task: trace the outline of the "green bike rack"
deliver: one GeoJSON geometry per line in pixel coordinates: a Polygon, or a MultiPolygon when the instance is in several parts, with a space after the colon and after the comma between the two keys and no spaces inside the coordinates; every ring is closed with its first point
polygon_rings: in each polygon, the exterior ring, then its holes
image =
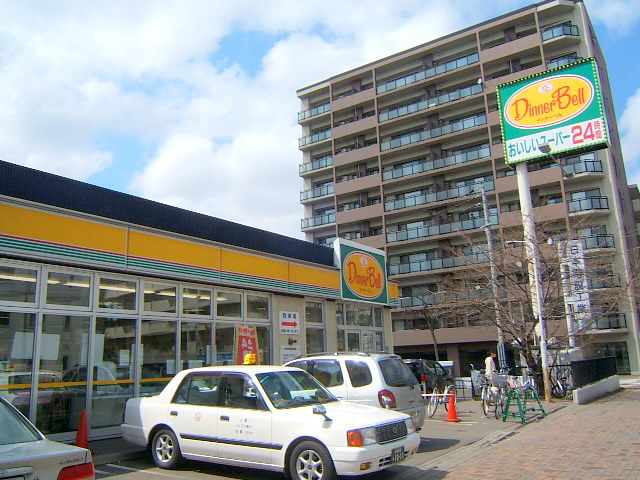
{"type": "Polygon", "coordinates": [[[514,388],[509,390],[502,420],[505,422],[507,418],[520,418],[523,425],[526,424],[526,413],[540,411],[544,417],[546,413],[540,401],[537,391],[531,387],[527,387],[525,388],[514,388]],[[517,404],[517,412],[510,413],[509,410],[512,403],[517,404]],[[533,400],[537,403],[538,407],[533,406],[527,407],[527,402],[533,400]]]}

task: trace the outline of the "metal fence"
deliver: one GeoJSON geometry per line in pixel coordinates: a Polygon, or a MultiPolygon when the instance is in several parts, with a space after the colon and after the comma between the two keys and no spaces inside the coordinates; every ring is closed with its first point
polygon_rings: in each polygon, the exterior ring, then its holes
{"type": "Polygon", "coordinates": [[[605,357],[571,362],[571,375],[573,388],[578,388],[597,381],[617,374],[615,357],[605,357]]]}

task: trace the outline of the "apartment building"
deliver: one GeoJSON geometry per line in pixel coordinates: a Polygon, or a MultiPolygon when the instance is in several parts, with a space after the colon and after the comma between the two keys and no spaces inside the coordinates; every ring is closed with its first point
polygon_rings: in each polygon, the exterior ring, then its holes
{"type": "MultiPolygon", "coordinates": [[[[480,259],[488,241],[484,228],[488,222],[497,239],[521,228],[522,222],[515,171],[504,160],[496,86],[593,57],[597,63],[611,147],[528,165],[535,220],[551,225],[556,238],[578,237],[587,258],[594,252],[607,257],[618,287],[627,283],[635,264],[636,226],[620,146],[605,62],[584,4],[577,0],[543,1],[324,80],[299,90],[302,160],[299,171],[303,184],[300,200],[305,212],[301,227],[308,241],[327,245],[339,237],[386,250],[390,279],[399,282],[401,302],[392,312],[394,349],[399,354],[433,357],[432,334],[409,323],[407,312],[418,308],[430,292],[437,291],[445,278],[465,274],[461,257],[480,259]],[[483,190],[489,209],[483,210],[481,196],[483,190]]],[[[625,295],[610,309],[605,321],[595,322],[580,334],[599,352],[616,356],[619,373],[639,373],[638,318],[634,295],[625,295]]],[[[481,320],[453,326],[443,318],[437,333],[440,357],[456,362],[459,371],[465,372],[469,362],[481,359],[498,338],[495,326],[481,320]]]]}

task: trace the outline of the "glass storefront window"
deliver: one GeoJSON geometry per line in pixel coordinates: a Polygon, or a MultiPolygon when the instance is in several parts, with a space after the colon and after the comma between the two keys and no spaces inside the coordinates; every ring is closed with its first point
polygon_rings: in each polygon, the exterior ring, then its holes
{"type": "Polygon", "coordinates": [[[35,322],[35,314],[8,312],[0,312],[0,395],[19,409],[25,416],[29,417],[29,409],[31,397],[31,392],[35,322]]]}
{"type": "Polygon", "coordinates": [[[343,303],[337,301],[336,306],[336,321],[338,325],[343,325],[345,324],[344,305],[343,303]]]}
{"type": "Polygon", "coordinates": [[[0,301],[27,303],[35,303],[36,297],[37,275],[37,271],[33,269],[18,268],[10,266],[0,265],[0,301]]]}
{"type": "Polygon", "coordinates": [[[39,363],[39,377],[36,420],[36,425],[44,434],[77,430],[81,413],[86,407],[86,397],[87,387],[86,374],[89,346],[89,327],[90,317],[73,315],[43,315],[42,333],[39,363]],[[69,383],[62,387],[61,382],[69,383]],[[48,387],[49,382],[56,385],[48,387]]]}
{"type": "Polygon", "coordinates": [[[247,318],[261,320],[270,320],[269,303],[269,298],[265,296],[249,294],[246,295],[247,307],[247,318]]]}
{"type": "Polygon", "coordinates": [[[258,342],[258,362],[261,364],[271,364],[270,343],[270,328],[263,326],[256,326],[258,342]]]}
{"type": "Polygon", "coordinates": [[[177,287],[164,284],[145,282],[144,285],[144,311],[148,312],[163,313],[176,313],[176,301],[177,287]]]}
{"type": "Polygon", "coordinates": [[[155,394],[160,392],[176,372],[176,336],[177,322],[160,320],[143,320],[141,332],[141,350],[142,356],[140,394],[155,394]]]}
{"type": "Polygon", "coordinates": [[[225,365],[234,363],[234,350],[235,330],[235,326],[231,324],[223,324],[217,323],[215,330],[215,340],[216,358],[215,360],[217,365],[225,365]]]}
{"type": "Polygon", "coordinates": [[[307,354],[320,353],[325,351],[324,332],[322,329],[314,328],[306,328],[306,344],[307,354]]]}
{"type": "Polygon", "coordinates": [[[137,287],[137,282],[128,280],[107,278],[100,278],[99,282],[98,308],[136,311],[137,287]]]}
{"type": "Polygon", "coordinates": [[[48,272],[46,292],[46,303],[50,305],[57,305],[83,307],[90,307],[90,295],[91,277],[85,275],[73,274],[58,272],[48,272]]]}
{"type": "Polygon", "coordinates": [[[209,316],[211,315],[211,305],[212,295],[210,290],[191,288],[184,287],[182,295],[182,310],[183,314],[209,316]]]}
{"type": "Polygon", "coordinates": [[[199,367],[212,364],[212,332],[213,328],[211,323],[186,322],[181,322],[181,348],[180,352],[181,358],[180,360],[182,369],[199,367]]]}
{"type": "Polygon", "coordinates": [[[242,294],[228,291],[217,291],[216,300],[216,315],[219,317],[224,317],[241,318],[242,314],[242,294]]]}
{"type": "Polygon", "coordinates": [[[92,428],[119,426],[122,421],[126,400],[134,396],[136,320],[121,318],[96,318],[96,331],[94,339],[91,424],[92,428]]]}
{"type": "Polygon", "coordinates": [[[305,301],[305,322],[310,323],[323,324],[323,305],[321,302],[309,301],[305,301]]]}
{"type": "Polygon", "coordinates": [[[373,310],[374,322],[374,326],[377,327],[382,327],[384,326],[383,315],[383,309],[379,307],[374,307],[373,310]]]}

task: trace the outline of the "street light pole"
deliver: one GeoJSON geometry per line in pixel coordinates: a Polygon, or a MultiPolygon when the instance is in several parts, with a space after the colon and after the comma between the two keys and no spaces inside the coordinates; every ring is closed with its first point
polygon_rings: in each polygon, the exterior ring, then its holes
{"type": "Polygon", "coordinates": [[[540,351],[545,401],[550,401],[551,395],[548,361],[546,323],[543,310],[543,294],[537,245],[536,225],[533,216],[533,211],[530,188],[528,178],[527,162],[521,162],[515,165],[521,210],[526,254],[531,260],[529,271],[529,278],[533,300],[532,304],[534,316],[538,318],[540,333],[540,351]]]}
{"type": "Polygon", "coordinates": [[[487,240],[488,255],[487,255],[490,265],[490,271],[492,291],[494,302],[494,306],[498,335],[498,341],[497,350],[499,367],[501,370],[507,368],[505,345],[500,313],[500,304],[498,296],[499,292],[497,279],[498,277],[495,259],[494,245],[489,212],[489,204],[484,185],[482,182],[481,187],[481,191],[484,220],[484,228],[487,240]]]}

